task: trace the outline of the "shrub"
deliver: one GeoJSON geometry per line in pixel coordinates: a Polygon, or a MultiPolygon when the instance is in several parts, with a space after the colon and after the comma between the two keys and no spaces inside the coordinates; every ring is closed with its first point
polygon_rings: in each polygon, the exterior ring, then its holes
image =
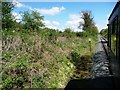
{"type": "Polygon", "coordinates": [[[77,66],[77,65],[80,61],[80,54],[76,53],[78,52],[72,51],[74,52],[71,52],[70,56],[71,54],[71,60],[74,65],[77,66]]]}

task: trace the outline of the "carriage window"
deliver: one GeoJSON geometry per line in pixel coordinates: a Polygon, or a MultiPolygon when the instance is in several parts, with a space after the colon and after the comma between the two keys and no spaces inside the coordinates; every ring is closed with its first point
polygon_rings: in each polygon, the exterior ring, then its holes
{"type": "Polygon", "coordinates": [[[118,49],[117,52],[117,57],[119,61],[120,59],[120,16],[119,14],[118,21],[118,38],[117,49],[118,49]]]}
{"type": "Polygon", "coordinates": [[[116,55],[116,39],[117,27],[117,18],[113,21],[112,25],[111,38],[111,48],[114,54],[116,55]]]}
{"type": "Polygon", "coordinates": [[[111,36],[112,24],[109,24],[108,29],[109,29],[108,34],[108,42],[110,48],[111,46],[111,36]]]}
{"type": "Polygon", "coordinates": [[[113,21],[112,26],[112,32],[110,33],[114,34],[115,32],[115,21],[113,21]]]}

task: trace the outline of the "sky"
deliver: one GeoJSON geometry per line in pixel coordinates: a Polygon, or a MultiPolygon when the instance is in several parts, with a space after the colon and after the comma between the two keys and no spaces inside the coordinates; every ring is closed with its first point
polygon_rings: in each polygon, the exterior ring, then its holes
{"type": "MultiPolygon", "coordinates": [[[[82,31],[82,29],[78,29],[79,22],[83,22],[83,20],[81,18],[81,11],[87,10],[92,12],[92,14],[94,18],[95,25],[98,27],[99,31],[102,29],[107,28],[108,18],[114,7],[116,3],[117,2],[15,2],[16,4],[14,5],[16,5],[12,13],[16,18],[17,19],[21,19],[21,15],[20,12],[28,11],[31,12],[32,10],[35,11],[39,12],[40,14],[44,16],[44,20],[43,23],[45,23],[46,27],[56,29],[60,29],[58,30],[64,31],[65,28],[72,28],[73,31],[82,31]]],[[[19,20],[18,21],[19,23],[19,20]]]]}

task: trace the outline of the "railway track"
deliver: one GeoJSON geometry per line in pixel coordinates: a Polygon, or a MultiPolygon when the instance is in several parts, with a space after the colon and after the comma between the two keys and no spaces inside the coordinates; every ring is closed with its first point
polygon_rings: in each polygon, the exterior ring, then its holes
{"type": "Polygon", "coordinates": [[[103,77],[108,76],[106,77],[112,76],[112,74],[110,64],[109,56],[107,43],[108,43],[107,39],[100,35],[98,35],[98,44],[96,50],[96,52],[93,57],[93,68],[92,69],[93,73],[92,77],[94,78],[99,77],[103,77]]]}
{"type": "Polygon", "coordinates": [[[105,37],[101,36],[100,39],[104,50],[108,58],[108,41],[105,37]]]}
{"type": "Polygon", "coordinates": [[[107,46],[108,42],[108,41],[105,37],[101,36],[100,40],[101,38],[101,42],[103,46],[105,52],[108,60],[109,62],[109,67],[110,75],[113,76],[112,69],[111,71],[111,66],[109,57],[109,53],[108,50],[109,52],[108,48],[108,44],[107,46]]]}
{"type": "Polygon", "coordinates": [[[109,68],[108,66],[110,74],[112,79],[111,78],[114,88],[120,88],[119,85],[120,79],[119,75],[119,71],[118,68],[119,70],[119,65],[117,64],[119,64],[113,54],[112,50],[109,49],[107,43],[108,45],[108,40],[105,38],[101,36],[100,40],[101,38],[101,42],[103,46],[105,52],[108,58],[107,58],[109,62],[109,68]],[[113,59],[113,57],[114,57],[114,58],[113,59]]]}

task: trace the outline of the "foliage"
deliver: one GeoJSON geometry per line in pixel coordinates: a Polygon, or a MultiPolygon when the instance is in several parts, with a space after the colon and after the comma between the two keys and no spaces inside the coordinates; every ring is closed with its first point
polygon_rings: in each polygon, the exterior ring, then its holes
{"type": "MultiPolygon", "coordinates": [[[[2,82],[3,80],[2,87],[4,89],[12,89],[17,88],[21,89],[26,88],[64,88],[65,86],[71,78],[72,77],[74,77],[74,73],[77,72],[79,65],[80,65],[81,70],[78,74],[79,74],[79,78],[85,78],[89,77],[91,65],[87,65],[89,64],[91,60],[90,59],[97,41],[96,36],[97,38],[97,35],[89,34],[90,33],[87,26],[85,24],[85,30],[87,31],[81,32],[75,32],[70,28],[66,28],[64,32],[61,32],[57,30],[53,29],[46,28],[42,22],[44,18],[44,17],[39,14],[38,12],[34,11],[32,11],[32,13],[27,12],[23,12],[22,23],[13,22],[15,23],[15,27],[13,28],[8,27],[4,27],[2,33],[2,57],[3,69],[1,73],[2,73],[2,82]],[[89,43],[88,39],[91,38],[91,46],[92,50],[90,53],[89,48],[89,43]],[[7,28],[7,31],[4,29],[7,28]]],[[[7,17],[9,15],[12,9],[12,4],[8,3],[4,3],[3,9],[3,12],[5,12],[7,17]],[[8,11],[4,11],[8,7],[9,12],[8,11]],[[7,7],[4,7],[6,5],[7,7]]],[[[92,30],[95,33],[97,33],[97,28],[93,25],[92,30]]],[[[88,24],[93,24],[92,19],[90,17],[90,20],[88,24]]],[[[6,26],[8,22],[3,20],[6,24],[6,26]]]]}
{"type": "Polygon", "coordinates": [[[79,28],[81,28],[82,26],[82,28],[85,32],[89,32],[91,34],[95,34],[93,33],[97,34],[98,32],[98,30],[96,26],[95,25],[94,20],[93,22],[93,17],[91,11],[82,11],[81,14],[82,12],[82,17],[80,18],[82,18],[84,22],[80,22],[79,24],[79,28]]]}
{"type": "MultiPolygon", "coordinates": [[[[24,58],[18,59],[10,65],[4,67],[4,70],[2,75],[2,79],[3,83],[2,81],[3,85],[3,88],[7,89],[18,88],[24,88],[24,83],[27,82],[28,82],[28,74],[29,72],[27,70],[28,66],[27,68],[28,65],[26,61],[26,57],[22,57],[24,58]]],[[[6,57],[8,56],[4,56],[4,57],[3,61],[6,57]]]]}
{"type": "Polygon", "coordinates": [[[63,37],[64,36],[68,38],[70,38],[76,36],[76,35],[72,30],[71,28],[66,28],[63,33],[63,37]]]}
{"type": "Polygon", "coordinates": [[[37,29],[38,31],[39,28],[44,26],[43,22],[42,21],[44,17],[39,14],[38,12],[34,11],[33,10],[31,14],[27,11],[23,13],[22,21],[24,24],[24,29],[26,29],[30,30],[28,29],[33,30],[37,29]]]}
{"type": "MultiPolygon", "coordinates": [[[[60,88],[58,87],[64,88],[67,83],[70,79],[72,77],[74,77],[73,74],[78,66],[82,59],[81,60],[82,55],[85,55],[89,53],[88,41],[88,37],[79,37],[75,36],[70,38],[65,37],[67,36],[62,36],[64,32],[62,33],[59,32],[51,29],[45,28],[38,31],[33,32],[29,32],[25,30],[23,30],[19,32],[12,32],[10,29],[9,32],[3,31],[3,39],[2,43],[3,49],[2,59],[4,63],[3,66],[4,67],[2,73],[3,73],[2,78],[3,83],[2,84],[2,88],[8,89],[17,88],[36,88],[40,87],[44,88],[48,87],[49,88],[60,88]],[[61,40],[63,41],[58,40],[59,37],[64,37],[61,39],[65,39],[65,41],[61,40]],[[56,34],[56,36],[55,37],[52,35],[56,34]]],[[[86,70],[81,72],[79,76],[83,77],[83,75],[88,77],[90,73],[87,68],[87,71],[86,70]],[[86,72],[89,74],[84,73],[86,72]]],[[[92,40],[92,49],[95,45],[95,36],[89,36],[92,40]]],[[[82,65],[81,68],[83,67],[82,65]]],[[[85,67],[86,68],[89,66],[85,67]]]]}
{"type": "Polygon", "coordinates": [[[2,2],[2,27],[4,31],[6,27],[6,29],[11,28],[14,26],[14,23],[11,12],[13,10],[14,6],[12,2],[2,2]]]}
{"type": "Polygon", "coordinates": [[[92,29],[92,34],[94,35],[98,34],[98,30],[96,26],[95,25],[92,29]]]}
{"type": "Polygon", "coordinates": [[[101,35],[107,38],[108,30],[108,28],[104,29],[103,28],[100,32],[101,35]]]}
{"type": "Polygon", "coordinates": [[[76,36],[79,37],[83,37],[84,35],[84,33],[82,32],[76,32],[76,36]]]}
{"type": "Polygon", "coordinates": [[[80,55],[76,52],[71,52],[71,56],[72,60],[71,58],[73,65],[74,63],[76,67],[77,65],[80,61],[80,55]]]}

